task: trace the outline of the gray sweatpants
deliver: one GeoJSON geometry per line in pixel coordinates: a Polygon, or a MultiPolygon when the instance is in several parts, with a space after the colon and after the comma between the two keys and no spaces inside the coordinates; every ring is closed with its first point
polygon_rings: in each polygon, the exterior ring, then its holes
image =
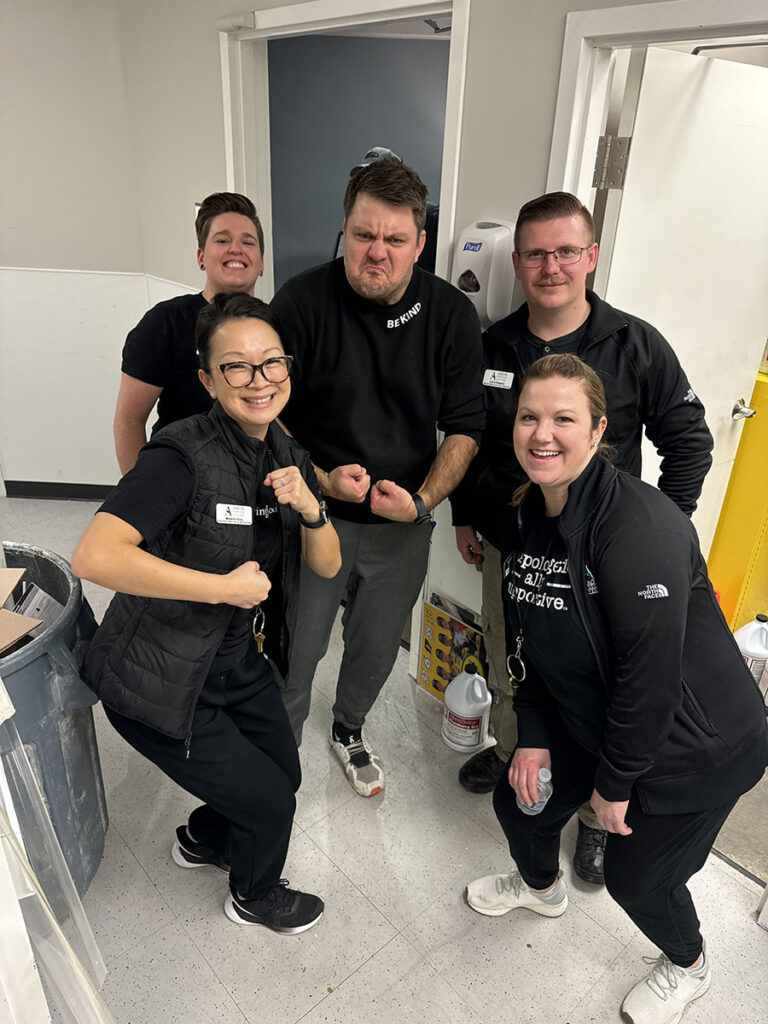
{"type": "Polygon", "coordinates": [[[334,519],[333,524],[339,536],[342,556],[342,568],[335,578],[330,580],[319,577],[302,562],[296,625],[292,631],[288,675],[281,693],[298,745],[301,741],[303,725],[309,713],[312,683],[317,664],[326,652],[330,635],[343,592],[347,590],[347,601],[342,620],[344,647],[333,710],[334,719],[351,729],[360,728],[392,669],[406,620],[417,598],[426,572],[432,525],[407,523],[360,524],[334,519]]]}

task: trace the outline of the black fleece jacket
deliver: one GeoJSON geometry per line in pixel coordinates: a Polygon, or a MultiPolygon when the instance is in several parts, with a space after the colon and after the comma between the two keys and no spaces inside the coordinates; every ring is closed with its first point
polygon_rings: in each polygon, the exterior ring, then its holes
{"type": "MultiPolygon", "coordinates": [[[[762,698],[715,599],[693,526],[665,495],[595,456],[570,489],[558,525],[567,552],[573,607],[593,651],[599,673],[590,692],[583,694],[583,707],[592,709],[592,721],[558,716],[577,742],[599,758],[594,787],[606,800],[626,801],[634,790],[647,813],[683,813],[727,803],[756,784],[768,763],[768,732],[762,698]]],[[[549,723],[558,712],[558,694],[548,678],[547,664],[528,665],[528,674],[516,693],[520,746],[549,747],[549,723]]],[[[519,509],[509,509],[504,549],[509,556],[524,542],[527,525],[545,513],[539,487],[531,486],[519,509]]],[[[503,592],[508,634],[518,623],[505,582],[503,592]]],[[[568,660],[568,651],[552,649],[550,658],[568,660]]]]}
{"type": "MultiPolygon", "coordinates": [[[[658,486],[687,516],[693,512],[711,462],[712,437],[706,425],[703,406],[694,393],[671,347],[656,329],[642,320],[616,309],[590,291],[586,294],[592,310],[576,354],[599,374],[606,392],[608,424],[605,440],[616,448],[615,467],[640,477],[643,428],[662,458],[658,486]]],[[[483,337],[485,366],[484,395],[487,421],[479,452],[451,499],[454,526],[472,525],[495,546],[500,547],[504,507],[517,487],[526,480],[514,454],[512,436],[520,382],[529,365],[519,357],[528,322],[528,305],[524,305],[488,330],[483,337]],[[495,378],[487,370],[499,370],[503,373],[495,378]]]]}

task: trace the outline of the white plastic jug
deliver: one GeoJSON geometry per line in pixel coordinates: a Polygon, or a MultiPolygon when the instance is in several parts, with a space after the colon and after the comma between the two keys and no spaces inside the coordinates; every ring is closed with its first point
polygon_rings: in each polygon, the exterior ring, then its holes
{"type": "Polygon", "coordinates": [[[455,750],[463,752],[473,752],[480,748],[487,739],[491,701],[491,697],[484,679],[473,662],[467,662],[465,669],[454,678],[445,690],[442,729],[442,737],[447,746],[455,750]]]}
{"type": "Polygon", "coordinates": [[[734,635],[745,662],[752,673],[765,698],[766,694],[766,677],[765,671],[768,660],[768,615],[758,614],[752,622],[746,624],[736,631],[734,635]]]}

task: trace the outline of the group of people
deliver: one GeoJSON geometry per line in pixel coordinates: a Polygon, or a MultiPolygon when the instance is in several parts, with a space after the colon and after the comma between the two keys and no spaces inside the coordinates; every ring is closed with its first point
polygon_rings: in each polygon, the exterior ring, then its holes
{"type": "Polygon", "coordinates": [[[517,220],[514,269],[527,303],[483,335],[468,297],[417,264],[425,243],[426,189],[415,171],[390,156],[354,168],[344,197],[343,256],[286,282],[268,306],[251,294],[263,268],[264,236],[253,204],[240,194],[216,193],[202,203],[196,223],[203,292],[159,303],[126,340],[114,432],[122,479],[85,532],[72,558],[75,573],[117,591],[86,657],[85,675],[120,735],[203,802],[178,829],[171,856],[183,869],[213,864],[229,874],[228,918],[293,934],[313,926],[323,913],[323,901],[281,880],[301,773],[298,754],[314,676],[343,596],[343,651],[330,727],[330,743],[356,793],[367,798],[385,787],[383,767],[362,728],[393,665],[404,626],[425,577],[435,506],[450,494],[460,555],[481,568],[495,744],[464,763],[459,780],[471,792],[490,792],[516,866],[511,870],[469,884],[466,902],[480,914],[499,915],[520,907],[551,917],[565,912],[568,898],[558,865],[560,831],[575,811],[580,815],[576,873],[602,884],[662,953],[621,1006],[633,1024],[672,1024],[709,985],[709,966],[686,881],[701,867],[734,801],[761,778],[768,756],[763,701],[717,606],[690,518],[712,458],[703,409],[669,345],[653,327],[608,305],[585,287],[598,256],[591,215],[574,196],[554,192],[524,205],[517,220]],[[643,430],[663,456],[658,490],[638,481],[643,430]],[[553,793],[540,814],[528,815],[518,807],[535,803],[539,769],[551,769],[553,793]],[[145,425],[156,402],[159,417],[148,444],[145,425]]]}

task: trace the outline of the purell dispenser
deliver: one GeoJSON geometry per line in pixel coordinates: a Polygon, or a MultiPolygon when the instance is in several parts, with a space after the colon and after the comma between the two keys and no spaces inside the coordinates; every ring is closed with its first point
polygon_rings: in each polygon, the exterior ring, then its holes
{"type": "Polygon", "coordinates": [[[475,222],[463,231],[458,240],[454,257],[451,282],[468,296],[475,306],[483,329],[503,318],[511,312],[513,288],[515,279],[512,258],[514,246],[514,222],[495,220],[475,222]]]}

